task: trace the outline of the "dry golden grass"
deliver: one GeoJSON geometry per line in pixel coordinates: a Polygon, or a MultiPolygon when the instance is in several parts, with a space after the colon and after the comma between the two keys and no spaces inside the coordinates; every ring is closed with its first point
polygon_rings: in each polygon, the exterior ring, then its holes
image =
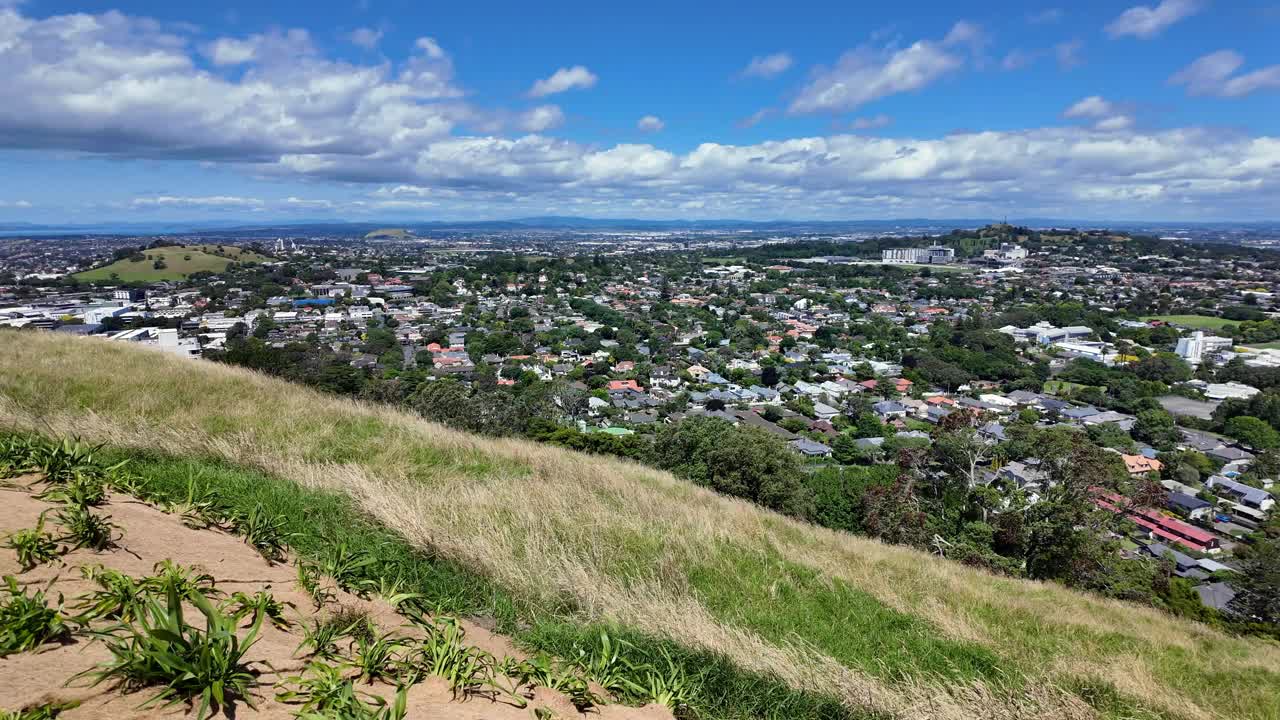
{"type": "Polygon", "coordinates": [[[1066,689],[1083,676],[1107,682],[1145,707],[1181,717],[1280,717],[1280,683],[1273,683],[1280,656],[1277,645],[1235,638],[1155,611],[1072,592],[1055,585],[999,578],[915,551],[810,526],[701,489],[649,468],[521,441],[475,438],[396,410],[335,398],[239,369],[180,359],[123,344],[39,334],[0,333],[0,424],[179,454],[205,454],[264,470],[307,486],[349,493],[370,514],[408,539],[477,568],[537,607],[568,600],[584,619],[608,619],[687,644],[724,653],[745,669],[774,673],[795,687],[829,693],[850,704],[909,718],[1088,718],[1098,714],[1066,689]],[[844,664],[800,633],[770,642],[757,630],[714,615],[689,581],[691,568],[715,564],[727,548],[746,557],[778,556],[869,594],[891,608],[927,620],[937,634],[992,649],[1009,681],[942,681],[928,676],[888,677],[844,664]],[[1233,677],[1251,677],[1249,688],[1232,688],[1233,677]],[[1224,692],[1185,693],[1187,686],[1224,692]]]}

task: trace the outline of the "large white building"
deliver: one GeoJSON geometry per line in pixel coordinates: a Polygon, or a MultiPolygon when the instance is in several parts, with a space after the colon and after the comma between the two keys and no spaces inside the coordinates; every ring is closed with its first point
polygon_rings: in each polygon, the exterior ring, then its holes
{"type": "Polygon", "coordinates": [[[955,262],[955,250],[944,246],[931,246],[926,248],[894,248],[882,250],[882,262],[886,264],[944,264],[955,262]]]}
{"type": "Polygon", "coordinates": [[[991,262],[1002,263],[1013,263],[1025,260],[1028,256],[1028,251],[1020,245],[1008,243],[1001,243],[1000,247],[995,249],[988,249],[984,251],[983,256],[984,260],[991,262]]]}
{"type": "Polygon", "coordinates": [[[1087,338],[1093,333],[1092,329],[1086,326],[1071,326],[1060,328],[1043,321],[1026,328],[1019,328],[1012,325],[1001,327],[997,331],[1012,336],[1017,342],[1045,345],[1087,338]]]}
{"type": "Polygon", "coordinates": [[[1234,342],[1229,338],[1207,336],[1201,331],[1196,331],[1191,336],[1180,338],[1175,349],[1176,354],[1191,365],[1199,365],[1206,353],[1212,353],[1230,348],[1234,342]]]}

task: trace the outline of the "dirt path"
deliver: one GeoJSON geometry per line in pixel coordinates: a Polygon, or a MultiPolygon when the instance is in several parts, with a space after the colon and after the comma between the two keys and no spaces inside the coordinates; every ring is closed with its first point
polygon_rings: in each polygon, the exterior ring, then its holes
{"type": "MultiPolygon", "coordinates": [[[[101,553],[77,549],[58,560],[21,574],[13,549],[0,549],[0,575],[14,575],[22,586],[37,589],[48,587],[51,599],[61,594],[68,602],[97,586],[82,577],[81,568],[98,564],[138,577],[154,574],[153,566],[163,560],[202,570],[215,578],[217,589],[228,595],[240,591],[250,595],[265,589],[278,601],[293,604],[286,615],[296,622],[289,631],[264,623],[261,637],[248,654],[261,670],[253,708],[241,703],[227,709],[227,717],[271,720],[292,718],[297,707],[276,701],[274,684],[305,669],[307,660],[294,654],[301,639],[298,624],[340,607],[366,611],[383,632],[395,630],[409,637],[419,636],[389,604],[336,591],[336,600],[318,613],[309,598],[297,585],[295,570],[290,564],[270,564],[237,537],[215,530],[186,528],[179,519],[131,498],[114,495],[101,509],[124,531],[118,547],[101,553]]],[[[0,659],[0,708],[16,709],[46,702],[78,701],[82,704],[60,715],[68,720],[126,719],[163,717],[195,717],[194,709],[180,705],[164,710],[137,708],[155,693],[148,690],[126,695],[107,682],[93,689],[72,677],[110,658],[103,644],[78,635],[65,645],[52,645],[0,659]]],[[[535,708],[545,707],[564,719],[589,717],[604,720],[671,720],[668,709],[654,705],[638,708],[612,704],[579,713],[564,695],[539,687],[527,708],[483,696],[456,700],[442,679],[432,678],[409,689],[407,718],[426,720],[529,720],[535,708]]],[[[41,513],[56,506],[37,499],[21,488],[0,488],[0,538],[35,525],[41,513]]],[[[525,658],[506,638],[464,619],[467,643],[499,657],[525,658]]],[[[386,697],[394,695],[390,685],[377,684],[360,689],[386,697]]],[[[46,525],[55,535],[58,531],[51,512],[46,525]]],[[[187,622],[200,626],[198,614],[187,614],[187,622]]]]}

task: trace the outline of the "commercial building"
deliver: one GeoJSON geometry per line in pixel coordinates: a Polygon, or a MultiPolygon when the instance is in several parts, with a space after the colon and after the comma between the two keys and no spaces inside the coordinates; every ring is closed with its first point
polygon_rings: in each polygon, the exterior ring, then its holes
{"type": "Polygon", "coordinates": [[[944,246],[931,246],[926,248],[895,248],[882,250],[882,262],[886,264],[947,264],[955,261],[955,250],[944,246]]]}

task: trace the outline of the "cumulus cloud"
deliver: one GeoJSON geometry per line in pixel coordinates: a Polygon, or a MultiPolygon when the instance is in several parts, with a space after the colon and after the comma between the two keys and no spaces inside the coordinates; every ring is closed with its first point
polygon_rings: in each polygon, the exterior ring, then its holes
{"type": "Polygon", "coordinates": [[[1280,89],[1280,63],[1242,74],[1236,74],[1246,61],[1243,56],[1233,50],[1222,50],[1201,57],[1171,77],[1170,84],[1185,86],[1190,95],[1211,95],[1230,98],[1241,97],[1260,90],[1280,89]]]}
{"type": "Polygon", "coordinates": [[[852,110],[869,102],[891,95],[918,90],[959,69],[964,63],[963,58],[951,49],[958,45],[970,45],[981,40],[980,27],[966,22],[956,24],[942,42],[922,40],[902,49],[861,47],[843,54],[834,66],[822,69],[801,89],[789,108],[791,113],[840,112],[852,110]]]}
{"type": "Polygon", "coordinates": [[[777,76],[792,67],[794,61],[791,55],[785,52],[779,52],[774,54],[753,57],[749,64],[739,73],[743,77],[769,78],[777,76]]]}
{"type": "Polygon", "coordinates": [[[1200,11],[1205,5],[1204,0],[1161,0],[1157,6],[1139,5],[1128,9],[1105,27],[1106,32],[1114,38],[1132,36],[1145,39],[1157,36],[1170,26],[1200,11]]]}
{"type": "Polygon", "coordinates": [[[356,29],[349,34],[349,40],[354,44],[365,49],[372,50],[376,48],[380,42],[384,34],[382,30],[378,30],[371,28],[364,27],[356,29]]]}
{"type": "Polygon", "coordinates": [[[0,209],[27,209],[33,207],[32,203],[26,200],[20,200],[8,201],[0,200],[0,209]]]}
{"type": "Polygon", "coordinates": [[[165,31],[153,22],[113,13],[30,19],[12,10],[0,10],[0,96],[27,98],[21,107],[13,103],[0,105],[0,147],[70,149],[116,155],[190,158],[243,161],[271,161],[288,154],[388,156],[449,133],[472,112],[457,101],[464,94],[455,84],[450,58],[422,47],[401,64],[357,65],[320,58],[304,31],[217,39],[199,49],[215,66],[235,69],[230,76],[200,68],[186,38],[165,31]]]}
{"type": "Polygon", "coordinates": [[[564,115],[560,107],[550,104],[533,108],[520,115],[517,125],[521,130],[528,132],[543,132],[561,126],[564,121],[564,115]]]}
{"type": "Polygon", "coordinates": [[[637,120],[637,128],[642,131],[647,132],[657,132],[663,130],[665,126],[665,122],[657,116],[651,115],[646,115],[637,120]]]}
{"type": "Polygon", "coordinates": [[[561,68],[547,78],[537,80],[528,92],[528,96],[538,98],[575,89],[588,89],[595,86],[599,78],[584,66],[578,65],[568,68],[561,68]]]}

